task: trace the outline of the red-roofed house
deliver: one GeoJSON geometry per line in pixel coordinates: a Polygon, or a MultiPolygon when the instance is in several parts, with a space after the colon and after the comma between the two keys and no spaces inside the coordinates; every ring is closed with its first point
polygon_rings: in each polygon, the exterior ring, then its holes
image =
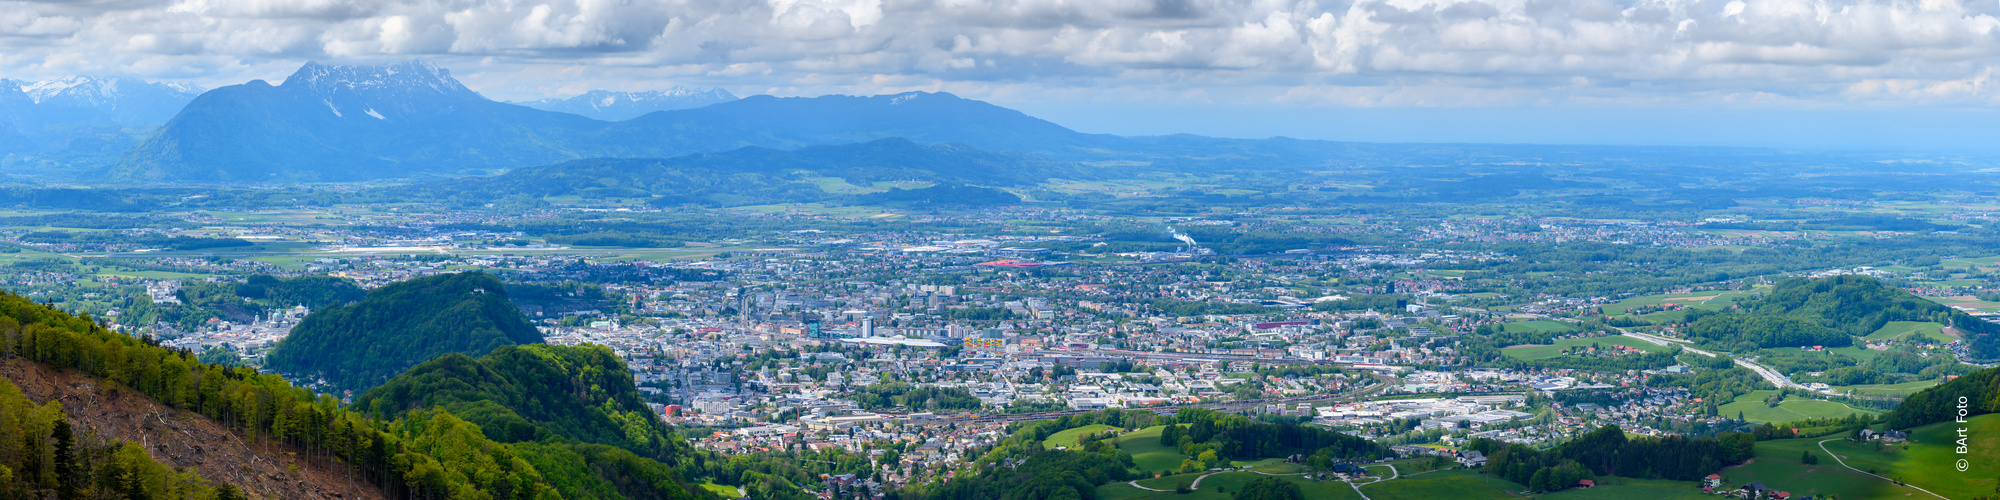
{"type": "Polygon", "coordinates": [[[1581,488],[1591,488],[1595,486],[1595,481],[1588,479],[1580,480],[1577,486],[1581,488]]]}

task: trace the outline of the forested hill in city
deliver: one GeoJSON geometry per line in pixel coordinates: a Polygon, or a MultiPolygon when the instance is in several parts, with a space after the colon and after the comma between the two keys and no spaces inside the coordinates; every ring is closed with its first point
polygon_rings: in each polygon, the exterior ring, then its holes
{"type": "Polygon", "coordinates": [[[389,284],[373,290],[360,302],[313,311],[270,353],[266,368],[279,372],[325,381],[331,390],[367,390],[420,363],[447,352],[481,356],[503,345],[542,343],[542,335],[507,297],[505,285],[489,275],[477,272],[438,275],[389,284]]]}
{"type": "Polygon", "coordinates": [[[861,187],[891,181],[998,186],[1034,185],[1055,177],[1077,179],[1097,175],[1076,164],[1055,162],[1026,154],[993,152],[955,144],[922,145],[899,137],[863,143],[805,147],[791,152],[754,146],[722,153],[689,155],[663,159],[589,159],[513,170],[500,176],[463,178],[382,190],[389,196],[436,199],[489,201],[510,196],[540,197],[573,195],[591,198],[650,198],[655,205],[731,205],[842,200],[844,195],[820,188],[822,178],[861,187]]]}
{"type": "Polygon", "coordinates": [[[1816,279],[1792,278],[1779,282],[1759,299],[1739,302],[1736,310],[1717,312],[1696,311],[1687,316],[1691,325],[1684,332],[1687,336],[1731,349],[1813,346],[1851,346],[1854,337],[1865,336],[1894,321],[1934,322],[1950,326],[1969,342],[1975,355],[1985,358],[2000,357],[2000,326],[1980,320],[1958,310],[1915,296],[1904,290],[1885,285],[1875,278],[1856,275],[1844,275],[1816,279]]]}
{"type": "Polygon", "coordinates": [[[627,365],[608,348],[599,345],[573,346],[535,345],[503,346],[477,359],[451,352],[423,363],[354,399],[356,408],[397,418],[413,410],[439,407],[479,425],[490,438],[504,442],[532,442],[557,437],[618,447],[661,461],[688,454],[685,443],[656,418],[641,399],[627,365]]]}

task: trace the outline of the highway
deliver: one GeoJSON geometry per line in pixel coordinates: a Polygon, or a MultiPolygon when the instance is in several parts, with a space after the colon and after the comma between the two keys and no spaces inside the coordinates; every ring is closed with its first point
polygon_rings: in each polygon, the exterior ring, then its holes
{"type": "MultiPolygon", "coordinates": [[[[1775,386],[1782,388],[1791,388],[1827,394],[1835,394],[1832,390],[1820,391],[1815,391],[1792,381],[1771,369],[1755,363],[1750,359],[1737,358],[1733,361],[1739,365],[1751,370],[1775,386]]],[[[1613,327],[1626,336],[1663,346],[1679,345],[1684,351],[1715,358],[1716,353],[1695,348],[1688,346],[1688,341],[1663,337],[1647,334],[1627,331],[1613,327]]]]}

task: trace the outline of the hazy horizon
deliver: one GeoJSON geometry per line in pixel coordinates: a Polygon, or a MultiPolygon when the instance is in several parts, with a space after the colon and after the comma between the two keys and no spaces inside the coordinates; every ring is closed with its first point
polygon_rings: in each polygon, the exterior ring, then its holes
{"type": "Polygon", "coordinates": [[[215,87],[259,79],[280,79],[307,60],[361,64],[426,57],[448,67],[469,86],[496,100],[524,101],[596,90],[635,91],[681,86],[722,88],[738,95],[800,96],[942,91],[1024,110],[1083,131],[1125,134],[1189,133],[1233,137],[1284,136],[1352,141],[1640,144],[1967,150],[1995,132],[1995,63],[2000,60],[2000,4],[1951,1],[1593,0],[1106,1],[886,2],[879,0],[774,0],[752,3],[694,1],[628,4],[595,1],[507,2],[480,0],[411,3],[370,0],[133,0],[77,3],[5,1],[0,30],[0,77],[32,81],[70,75],[121,75],[215,87]]]}

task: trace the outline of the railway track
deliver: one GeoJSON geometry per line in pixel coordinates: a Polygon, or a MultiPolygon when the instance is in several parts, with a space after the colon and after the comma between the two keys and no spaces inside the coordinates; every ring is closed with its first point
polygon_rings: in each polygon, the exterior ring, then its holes
{"type": "MultiPolygon", "coordinates": [[[[1394,380],[1378,374],[1369,374],[1376,380],[1375,384],[1338,394],[1267,398],[1239,401],[1152,406],[1132,409],[1141,409],[1169,415],[1181,408],[1203,408],[1229,412],[1238,411],[1264,405],[1287,403],[1314,403],[1358,399],[1380,393],[1392,385],[1394,380]]],[[[1052,419],[1093,412],[1097,410],[1067,410],[1063,411],[1014,414],[964,414],[942,415],[935,417],[938,421],[953,423],[969,423],[1020,422],[1052,419]]],[[[899,414],[883,413],[887,415],[903,415],[899,414]]]]}

